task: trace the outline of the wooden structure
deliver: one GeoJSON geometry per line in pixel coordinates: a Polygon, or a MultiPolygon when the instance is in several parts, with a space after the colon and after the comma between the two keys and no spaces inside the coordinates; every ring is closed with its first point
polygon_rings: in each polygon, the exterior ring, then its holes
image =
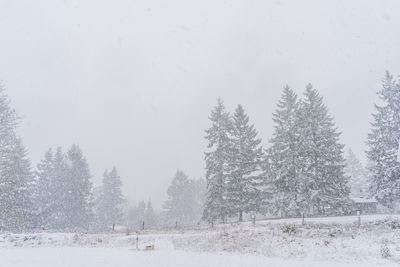
{"type": "Polygon", "coordinates": [[[378,202],[374,199],[365,198],[361,197],[354,197],[353,199],[352,197],[353,205],[352,211],[355,213],[358,211],[362,214],[372,214],[377,213],[377,206],[378,202]]]}

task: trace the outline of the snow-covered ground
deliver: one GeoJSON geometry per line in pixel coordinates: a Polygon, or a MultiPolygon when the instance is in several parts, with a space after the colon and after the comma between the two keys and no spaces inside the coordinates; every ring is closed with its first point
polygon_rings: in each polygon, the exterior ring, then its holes
{"type": "MultiPolygon", "coordinates": [[[[357,222],[358,218],[358,216],[341,216],[339,217],[327,217],[305,218],[305,222],[320,223],[337,223],[335,224],[352,223],[357,222]]],[[[373,214],[370,214],[366,215],[361,215],[360,218],[362,222],[371,222],[373,221],[380,220],[388,218],[400,219],[400,215],[389,215],[373,214]]],[[[302,222],[302,218],[295,218],[291,219],[283,219],[271,220],[267,222],[286,223],[294,223],[298,224],[302,222]]]]}
{"type": "Polygon", "coordinates": [[[243,267],[249,266],[254,267],[268,266],[293,267],[377,267],[376,263],[371,263],[364,261],[356,263],[317,261],[293,259],[289,259],[269,258],[264,256],[218,253],[201,253],[178,251],[135,251],[125,248],[69,248],[52,248],[14,249],[0,250],[0,266],[5,267],[108,267],[130,267],[134,266],[147,267],[243,267]]]}
{"type": "Polygon", "coordinates": [[[357,217],[343,217],[307,219],[304,227],[299,219],[278,220],[257,222],[255,226],[248,223],[239,224],[219,225],[212,229],[170,230],[146,231],[139,234],[139,250],[136,250],[136,234],[127,235],[123,233],[109,234],[58,233],[0,234],[0,267],[38,266],[42,267],[73,266],[79,267],[133,266],[175,266],[228,266],[232,267],[241,266],[347,266],[400,266],[400,217],[375,216],[363,216],[361,227],[357,227],[357,217]],[[145,245],[155,245],[155,251],[144,251],[145,245]]]}

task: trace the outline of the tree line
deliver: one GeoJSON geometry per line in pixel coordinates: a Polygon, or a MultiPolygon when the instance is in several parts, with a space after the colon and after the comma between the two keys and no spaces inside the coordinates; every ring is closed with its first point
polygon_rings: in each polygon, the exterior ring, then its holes
{"type": "Polygon", "coordinates": [[[61,230],[78,230],[107,231],[116,225],[123,225],[133,229],[139,229],[164,225],[191,225],[197,223],[201,217],[205,184],[203,179],[190,179],[181,171],[177,172],[167,192],[168,198],[165,202],[161,214],[154,211],[151,200],[139,202],[133,205],[129,204],[122,192],[122,181],[115,167],[110,170],[105,170],[101,186],[93,187],[89,165],[80,147],[74,143],[65,153],[61,147],[48,150],[41,161],[33,168],[22,140],[17,134],[17,129],[19,118],[16,113],[11,107],[9,97],[5,94],[4,89],[0,87],[0,231],[23,231],[28,229],[61,230]]]}
{"type": "Polygon", "coordinates": [[[261,148],[261,139],[242,106],[238,105],[233,115],[226,111],[223,101],[219,99],[210,116],[211,127],[205,131],[208,145],[205,155],[207,188],[203,218],[209,222],[237,217],[239,221],[243,221],[243,214],[266,214],[286,217],[299,216],[303,213],[310,215],[345,214],[351,212],[352,201],[351,197],[375,198],[383,206],[395,212],[400,200],[400,82],[387,72],[382,82],[382,88],[378,93],[382,104],[375,106],[371,131],[368,135],[368,169],[364,168],[351,150],[345,159],[344,154],[344,146],[340,141],[340,134],[319,92],[309,84],[306,88],[301,98],[288,86],[284,87],[281,98],[273,115],[274,132],[267,149],[261,148]]]}
{"type": "Polygon", "coordinates": [[[368,149],[367,154],[368,161],[366,169],[350,149],[345,159],[339,132],[321,96],[316,89],[308,84],[301,98],[288,86],[284,87],[281,98],[273,115],[274,131],[268,147],[264,149],[258,132],[242,106],[238,105],[233,114],[229,114],[220,98],[209,116],[211,126],[206,130],[207,148],[205,153],[206,179],[191,179],[181,171],[177,171],[167,191],[167,198],[160,213],[155,212],[150,201],[143,201],[131,206],[122,193],[122,182],[116,168],[104,172],[101,186],[94,188],[88,163],[79,146],[73,145],[64,152],[62,148],[49,149],[34,170],[25,147],[17,132],[19,117],[10,105],[10,99],[0,87],[0,231],[21,231],[34,228],[58,230],[78,229],[107,230],[114,224],[123,224],[135,229],[165,225],[194,225],[203,220],[210,222],[235,218],[242,222],[244,215],[257,214],[277,215],[282,217],[299,216],[302,212],[311,215],[345,214],[352,205],[351,197],[375,197],[383,207],[395,212],[400,200],[400,165],[399,161],[400,119],[400,82],[387,72],[382,82],[382,89],[378,91],[380,102],[376,105],[370,132],[367,138],[368,149]]]}

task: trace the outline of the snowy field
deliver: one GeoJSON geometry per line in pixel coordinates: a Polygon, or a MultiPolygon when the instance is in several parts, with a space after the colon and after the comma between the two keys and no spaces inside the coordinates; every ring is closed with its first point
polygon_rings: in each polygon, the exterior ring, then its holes
{"type": "MultiPolygon", "coordinates": [[[[295,267],[319,267],[323,266],[330,267],[352,266],[373,267],[377,266],[376,262],[370,263],[365,261],[354,263],[301,260],[297,259],[289,259],[269,258],[264,256],[216,253],[200,253],[177,251],[153,251],[149,252],[139,251],[139,252],[124,248],[69,248],[43,248],[21,249],[10,249],[0,250],[1,267],[91,267],[130,267],[134,266],[149,267],[208,267],[212,266],[221,267],[243,267],[247,266],[256,267],[266,266],[295,267]]],[[[391,266],[398,266],[396,263],[391,266]]]]}
{"type": "Polygon", "coordinates": [[[170,230],[146,231],[139,234],[138,250],[136,250],[136,235],[123,233],[105,234],[59,233],[0,234],[0,267],[25,267],[30,266],[39,267],[69,267],[146,266],[150,267],[203,266],[233,267],[240,266],[278,266],[282,267],[299,266],[364,266],[400,266],[400,217],[376,215],[362,217],[362,227],[357,226],[356,217],[314,218],[306,220],[306,225],[302,226],[300,219],[293,219],[257,222],[255,226],[248,223],[225,225],[219,225],[213,229],[170,230]],[[155,245],[155,251],[144,251],[145,245],[155,245]]]}

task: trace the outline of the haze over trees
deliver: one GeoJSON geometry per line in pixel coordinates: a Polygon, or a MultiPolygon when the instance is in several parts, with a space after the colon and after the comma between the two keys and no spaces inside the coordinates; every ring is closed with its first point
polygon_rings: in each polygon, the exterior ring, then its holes
{"type": "Polygon", "coordinates": [[[351,196],[356,197],[368,197],[369,194],[368,181],[370,175],[369,173],[360,161],[356,156],[351,149],[349,149],[346,158],[346,163],[345,172],[350,178],[349,183],[351,187],[351,196]]]}
{"type": "Polygon", "coordinates": [[[173,225],[194,225],[200,222],[203,210],[205,189],[205,184],[203,179],[193,180],[195,179],[189,179],[187,175],[178,169],[167,191],[167,200],[164,202],[163,209],[161,216],[163,224],[172,226],[173,225]]]}
{"type": "Polygon", "coordinates": [[[272,118],[274,123],[274,131],[266,149],[262,148],[262,140],[245,109],[239,104],[231,115],[220,98],[209,116],[210,126],[206,131],[205,179],[190,179],[183,171],[177,171],[167,191],[167,198],[160,213],[154,210],[151,201],[142,201],[130,207],[122,193],[122,182],[116,168],[104,172],[101,186],[94,188],[88,163],[80,147],[74,143],[65,153],[61,147],[48,150],[33,171],[23,140],[17,135],[18,116],[10,106],[10,100],[0,88],[0,231],[22,231],[28,229],[45,229],[62,231],[75,230],[110,231],[115,224],[124,224],[133,229],[195,225],[202,221],[211,222],[233,220],[243,221],[245,216],[258,214],[271,216],[294,217],[305,213],[309,216],[349,214],[353,201],[351,197],[367,197],[374,198],[394,212],[400,201],[400,165],[399,158],[400,122],[400,82],[387,72],[378,95],[381,101],[376,106],[367,142],[368,171],[350,149],[345,160],[339,131],[320,94],[309,83],[300,99],[290,87],[285,86],[272,118]]]}
{"type": "Polygon", "coordinates": [[[138,230],[152,228],[160,226],[159,216],[155,211],[152,204],[151,200],[145,201],[141,200],[138,204],[134,205],[129,209],[128,214],[128,227],[134,230],[138,230]]]}

